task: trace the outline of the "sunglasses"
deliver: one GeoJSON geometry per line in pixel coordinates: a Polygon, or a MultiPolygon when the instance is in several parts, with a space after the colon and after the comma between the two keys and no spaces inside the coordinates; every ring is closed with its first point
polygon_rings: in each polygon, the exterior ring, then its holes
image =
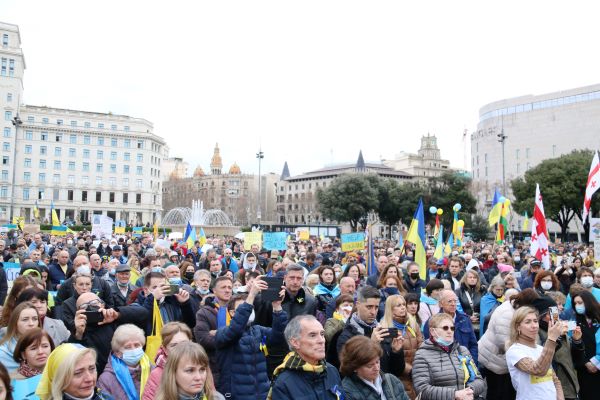
{"type": "Polygon", "coordinates": [[[437,327],[439,328],[444,330],[445,331],[449,331],[447,330],[454,331],[455,331],[455,327],[453,326],[443,326],[441,327],[437,327]]]}

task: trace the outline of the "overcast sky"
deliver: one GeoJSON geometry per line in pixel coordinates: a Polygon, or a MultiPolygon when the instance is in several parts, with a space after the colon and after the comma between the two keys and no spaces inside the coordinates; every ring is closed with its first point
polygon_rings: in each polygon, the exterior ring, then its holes
{"type": "Polygon", "coordinates": [[[283,1],[230,0],[204,1],[59,1],[1,0],[0,20],[19,25],[26,62],[24,103],[129,115],[153,121],[155,133],[167,139],[171,156],[183,157],[190,165],[190,173],[198,163],[207,171],[214,146],[218,141],[226,170],[235,160],[244,171],[257,172],[256,153],[260,144],[264,152],[263,171],[280,173],[286,159],[293,176],[328,164],[355,161],[361,148],[367,161],[392,158],[401,151],[417,152],[422,134],[436,134],[443,154],[456,167],[463,168],[463,130],[476,130],[479,108],[493,101],[528,94],[538,94],[598,83],[600,68],[598,2],[484,1],[283,1]]]}

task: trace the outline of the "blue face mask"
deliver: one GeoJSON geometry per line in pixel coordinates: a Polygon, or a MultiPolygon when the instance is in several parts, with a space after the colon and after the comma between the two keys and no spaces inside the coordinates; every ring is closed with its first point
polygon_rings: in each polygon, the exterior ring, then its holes
{"type": "Polygon", "coordinates": [[[170,285],[171,284],[182,286],[182,282],[181,278],[169,278],[170,285]]]}
{"type": "Polygon", "coordinates": [[[144,354],[144,351],[142,347],[131,350],[127,350],[123,351],[122,359],[127,365],[132,366],[133,366],[137,365],[144,354]]]}
{"type": "Polygon", "coordinates": [[[575,310],[577,314],[584,315],[586,310],[585,305],[575,305],[575,310]]]}
{"type": "Polygon", "coordinates": [[[398,295],[400,293],[398,289],[398,288],[393,287],[389,287],[384,289],[385,292],[390,295],[398,295]]]}
{"type": "Polygon", "coordinates": [[[436,338],[435,337],[436,342],[441,345],[444,346],[449,347],[453,344],[453,340],[450,340],[448,341],[440,337],[436,338]]]}

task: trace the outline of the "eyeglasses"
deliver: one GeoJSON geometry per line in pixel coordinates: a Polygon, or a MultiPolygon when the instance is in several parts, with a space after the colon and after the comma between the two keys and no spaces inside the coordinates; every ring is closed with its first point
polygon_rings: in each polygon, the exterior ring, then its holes
{"type": "Polygon", "coordinates": [[[437,327],[440,329],[445,330],[443,331],[447,331],[449,330],[454,332],[455,331],[455,327],[453,326],[443,326],[441,327],[437,327]]]}
{"type": "Polygon", "coordinates": [[[97,299],[81,304],[79,307],[80,310],[87,310],[91,307],[99,307],[104,305],[105,304],[102,300],[98,299],[97,299]]]}

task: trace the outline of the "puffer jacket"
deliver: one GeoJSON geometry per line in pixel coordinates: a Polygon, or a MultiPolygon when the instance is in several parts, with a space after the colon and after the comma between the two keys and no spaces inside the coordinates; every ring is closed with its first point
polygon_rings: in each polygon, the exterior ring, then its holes
{"type": "Polygon", "coordinates": [[[405,369],[399,378],[402,382],[405,390],[410,399],[415,399],[416,395],[412,381],[411,373],[415,355],[418,349],[422,344],[424,339],[420,329],[414,329],[410,328],[414,331],[412,333],[408,328],[403,335],[404,339],[403,349],[404,351],[405,369]]]}
{"type": "Polygon", "coordinates": [[[217,361],[220,372],[217,388],[226,398],[230,397],[239,400],[262,400],[266,398],[270,387],[270,381],[268,376],[266,356],[261,349],[261,343],[266,344],[268,352],[269,346],[278,345],[285,342],[283,332],[287,323],[287,316],[284,310],[273,314],[273,327],[269,328],[256,325],[246,326],[253,309],[252,304],[244,303],[237,308],[229,326],[221,328],[216,332],[215,343],[217,350],[217,361]]]}
{"type": "Polygon", "coordinates": [[[478,358],[480,365],[498,375],[509,374],[505,354],[506,350],[505,345],[510,336],[510,324],[515,311],[512,305],[509,301],[505,301],[504,303],[497,307],[491,317],[489,326],[485,333],[481,338],[478,344],[479,353],[478,358]]]}
{"type": "MultiPolygon", "coordinates": [[[[455,318],[455,328],[454,340],[463,346],[467,347],[475,362],[478,363],[478,344],[470,318],[466,314],[456,311],[455,318]]],[[[428,320],[424,327],[423,332],[425,339],[429,339],[430,333],[429,322],[428,320]]]]}
{"type": "MultiPolygon", "coordinates": [[[[127,399],[127,396],[123,388],[119,382],[113,369],[110,356],[104,370],[100,376],[98,377],[97,386],[105,392],[117,399],[127,399]]],[[[140,388],[141,368],[139,365],[134,368],[128,366],[128,369],[132,377],[136,391],[139,395],[140,388]]]]}
{"type": "MultiPolygon", "coordinates": [[[[346,400],[381,400],[380,396],[372,387],[367,384],[355,374],[351,375],[353,376],[345,377],[342,382],[346,400]]],[[[391,374],[382,374],[382,389],[386,399],[389,400],[409,400],[407,395],[400,380],[391,374]]]]}
{"type": "MultiPolygon", "coordinates": [[[[450,353],[446,352],[439,347],[433,344],[430,340],[426,340],[416,353],[412,372],[413,384],[417,393],[421,395],[421,400],[454,400],[456,390],[462,390],[465,386],[465,373],[458,356],[470,356],[469,350],[455,342],[452,347],[450,353]]],[[[478,370],[475,379],[466,385],[473,389],[475,399],[480,398],[485,398],[486,394],[486,384],[478,370]]]]}
{"type": "Polygon", "coordinates": [[[196,315],[196,325],[193,331],[196,342],[202,346],[206,352],[209,358],[210,369],[216,382],[218,382],[219,376],[219,371],[217,362],[215,340],[215,336],[211,335],[209,331],[217,330],[217,309],[211,305],[205,305],[199,309],[196,315]]]}

